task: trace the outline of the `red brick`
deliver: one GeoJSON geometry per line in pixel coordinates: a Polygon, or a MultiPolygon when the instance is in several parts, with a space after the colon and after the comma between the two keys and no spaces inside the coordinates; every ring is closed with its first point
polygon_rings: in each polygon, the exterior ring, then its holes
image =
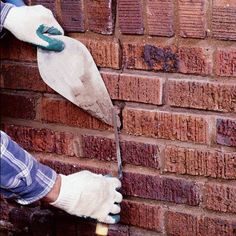
{"type": "Polygon", "coordinates": [[[129,236],[144,236],[142,235],[149,236],[165,236],[165,234],[163,233],[161,233],[153,231],[143,229],[134,227],[130,227],[129,234],[129,236]]]}
{"type": "Polygon", "coordinates": [[[42,5],[47,8],[50,9],[56,16],[56,1],[52,0],[31,0],[31,5],[38,5],[38,4],[42,5]]]}
{"type": "Polygon", "coordinates": [[[70,102],[63,99],[59,99],[53,98],[45,97],[42,99],[41,110],[41,117],[42,121],[46,122],[64,124],[81,128],[96,129],[103,130],[111,128],[103,122],[89,115],[89,114],[70,102]]]}
{"type": "Polygon", "coordinates": [[[120,69],[120,47],[119,42],[117,39],[107,38],[102,37],[97,39],[94,38],[82,37],[75,36],[73,37],[81,41],[88,49],[92,55],[95,62],[98,67],[103,67],[107,68],[120,69]]]}
{"type": "Polygon", "coordinates": [[[212,27],[212,34],[214,38],[225,40],[236,40],[236,2],[233,0],[228,1],[226,0],[215,0],[213,1],[212,14],[212,23],[211,21],[212,27]]]}
{"type": "Polygon", "coordinates": [[[174,28],[173,24],[174,14],[174,5],[173,0],[164,0],[166,1],[158,0],[154,1],[152,0],[148,0],[146,4],[147,4],[147,23],[148,31],[149,35],[165,36],[170,37],[174,35],[174,28]]]}
{"type": "Polygon", "coordinates": [[[209,75],[211,72],[211,68],[212,66],[210,60],[209,49],[207,48],[193,47],[189,47],[185,46],[187,47],[180,47],[178,51],[179,65],[179,71],[182,73],[187,74],[191,74],[204,75],[202,76],[209,75]]]}
{"type": "Polygon", "coordinates": [[[18,118],[27,119],[35,119],[36,117],[36,108],[39,97],[39,95],[30,94],[26,93],[17,93],[13,94],[7,93],[1,93],[0,96],[0,114],[3,116],[18,118]]]}
{"type": "Polygon", "coordinates": [[[235,101],[236,97],[236,85],[223,82],[221,83],[200,81],[186,80],[172,79],[168,81],[168,101],[169,105],[179,107],[194,108],[199,109],[220,111],[227,112],[236,112],[236,105],[235,101]]]}
{"type": "Polygon", "coordinates": [[[197,176],[201,176],[217,178],[230,179],[236,179],[236,153],[228,153],[220,151],[199,149],[197,148],[187,148],[176,146],[167,146],[165,149],[164,171],[173,173],[182,174],[187,174],[197,176]]]}
{"type": "Polygon", "coordinates": [[[86,4],[87,4],[87,11],[88,29],[97,33],[106,34],[112,34],[114,29],[115,9],[115,3],[111,0],[99,0],[95,1],[91,0],[88,0],[86,4]]]}
{"type": "Polygon", "coordinates": [[[3,83],[1,87],[10,89],[23,90],[39,91],[43,92],[47,92],[52,91],[43,81],[40,76],[38,69],[38,68],[35,64],[17,63],[11,63],[5,62],[7,63],[1,63],[1,73],[2,83],[3,83]]]}
{"type": "Polygon", "coordinates": [[[236,231],[236,218],[212,216],[205,217],[193,211],[190,213],[178,212],[174,210],[166,212],[166,231],[168,235],[175,235],[188,236],[192,235],[197,236],[203,235],[210,236],[234,236],[236,231]]]}
{"type": "MultiPolygon", "coordinates": [[[[0,219],[1,221],[5,220],[7,221],[9,220],[9,216],[10,206],[2,195],[0,195],[0,210],[1,214],[0,215],[0,219]]],[[[0,232],[1,234],[1,230],[0,232]]]]}
{"type": "Polygon", "coordinates": [[[229,213],[236,213],[236,187],[235,183],[231,185],[227,184],[215,183],[208,183],[209,184],[206,184],[203,192],[204,196],[203,200],[204,199],[203,203],[206,208],[212,210],[229,213]]]}
{"type": "Polygon", "coordinates": [[[236,76],[236,48],[229,48],[227,49],[219,49],[216,51],[215,58],[215,69],[216,75],[221,76],[236,76]]]}
{"type": "MultiPolygon", "coordinates": [[[[129,229],[129,227],[127,226],[115,224],[116,225],[109,225],[109,234],[107,235],[112,236],[130,236],[129,229]]],[[[88,236],[90,236],[89,234],[88,236]]]]}
{"type": "Polygon", "coordinates": [[[22,41],[18,40],[13,36],[9,34],[6,34],[1,42],[0,49],[1,53],[0,54],[0,59],[1,61],[5,59],[6,60],[26,61],[30,61],[31,62],[36,61],[36,47],[22,41]]]}
{"type": "Polygon", "coordinates": [[[201,186],[197,183],[193,181],[188,180],[181,178],[174,178],[163,176],[156,175],[152,175],[147,173],[143,174],[143,173],[130,172],[126,171],[128,172],[124,172],[122,183],[122,190],[123,194],[130,196],[134,196],[143,198],[177,203],[178,204],[185,204],[194,206],[199,205],[200,201],[200,190],[201,186]]]}
{"type": "Polygon", "coordinates": [[[184,37],[193,38],[205,38],[206,34],[206,1],[202,0],[193,0],[195,1],[189,0],[179,0],[178,3],[179,20],[180,36],[184,37]]]}
{"type": "Polygon", "coordinates": [[[154,204],[147,203],[134,201],[130,201],[124,200],[121,205],[121,222],[125,224],[130,225],[137,226],[142,228],[149,229],[157,231],[161,231],[162,215],[162,210],[161,206],[154,204]]]}
{"type": "Polygon", "coordinates": [[[73,144],[73,136],[71,133],[67,132],[63,132],[55,131],[44,128],[42,129],[23,126],[13,125],[4,125],[4,129],[7,134],[20,145],[25,149],[29,151],[49,152],[50,153],[63,154],[72,156],[74,155],[73,144]]]}
{"type": "Polygon", "coordinates": [[[62,27],[68,32],[83,32],[85,31],[84,24],[84,13],[83,4],[82,0],[61,0],[60,2],[62,22],[62,27]]]}
{"type": "MultiPolygon", "coordinates": [[[[145,143],[131,141],[121,140],[120,143],[121,150],[122,162],[135,165],[139,165],[148,167],[157,168],[159,167],[160,155],[159,147],[156,145],[145,143]]],[[[110,160],[116,161],[116,149],[114,140],[105,137],[82,135],[82,156],[106,161],[112,161],[110,160]]]]}
{"type": "Polygon", "coordinates": [[[218,144],[226,145],[227,146],[236,147],[236,120],[218,118],[216,126],[217,126],[216,140],[218,144]]]}
{"type": "Polygon", "coordinates": [[[119,0],[118,3],[118,20],[120,29],[122,34],[143,34],[144,30],[143,22],[142,9],[141,1],[139,0],[132,0],[128,1],[124,0],[119,0]]]}
{"type": "Polygon", "coordinates": [[[203,143],[207,143],[208,139],[208,125],[207,120],[203,116],[180,113],[174,113],[162,111],[149,110],[141,109],[129,108],[125,108],[123,112],[123,119],[124,131],[129,134],[146,136],[150,137],[167,139],[191,142],[203,143]]]}
{"type": "Polygon", "coordinates": [[[145,75],[135,74],[127,74],[125,73],[120,75],[115,73],[103,72],[102,75],[103,79],[112,99],[119,100],[147,103],[149,104],[162,105],[162,95],[164,79],[160,78],[156,76],[145,75]]]}
{"type": "Polygon", "coordinates": [[[178,60],[177,51],[175,47],[173,46],[166,46],[154,44],[146,44],[135,42],[137,43],[124,42],[123,45],[123,61],[125,68],[130,69],[152,70],[156,71],[171,72],[177,72],[178,70],[178,60]]]}

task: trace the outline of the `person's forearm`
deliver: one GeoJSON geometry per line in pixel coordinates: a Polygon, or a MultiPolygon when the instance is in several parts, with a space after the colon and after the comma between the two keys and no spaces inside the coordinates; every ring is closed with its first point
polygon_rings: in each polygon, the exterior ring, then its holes
{"type": "Polygon", "coordinates": [[[57,200],[57,199],[59,195],[61,184],[61,179],[60,175],[57,175],[57,178],[55,183],[53,187],[49,193],[41,200],[48,203],[51,203],[57,200]]]}

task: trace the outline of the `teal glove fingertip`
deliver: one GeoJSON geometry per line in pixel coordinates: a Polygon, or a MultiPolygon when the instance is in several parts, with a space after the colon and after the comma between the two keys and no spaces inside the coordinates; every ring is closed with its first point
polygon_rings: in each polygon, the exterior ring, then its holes
{"type": "Polygon", "coordinates": [[[51,38],[48,36],[44,34],[47,33],[54,35],[61,35],[62,33],[57,29],[53,27],[50,27],[50,28],[43,25],[40,25],[36,32],[36,33],[40,38],[48,43],[48,46],[36,45],[39,47],[46,50],[59,52],[63,50],[65,47],[65,43],[59,40],[54,38],[51,38]]]}

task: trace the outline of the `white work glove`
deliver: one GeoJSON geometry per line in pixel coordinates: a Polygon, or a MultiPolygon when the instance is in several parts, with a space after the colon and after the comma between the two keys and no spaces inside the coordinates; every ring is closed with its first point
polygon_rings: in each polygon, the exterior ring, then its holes
{"type": "Polygon", "coordinates": [[[56,201],[50,204],[54,206],[67,212],[67,213],[81,217],[90,217],[96,219],[100,222],[111,224],[117,223],[119,221],[120,217],[119,218],[120,206],[118,205],[122,200],[122,195],[118,192],[116,190],[121,187],[121,182],[117,178],[94,174],[88,171],[82,171],[77,173],[66,176],[61,174],[61,186],[59,195],[56,201]]]}
{"type": "Polygon", "coordinates": [[[7,29],[19,39],[26,42],[30,43],[47,50],[56,51],[62,51],[64,48],[64,43],[59,40],[54,38],[50,38],[49,35],[60,35],[65,33],[54,17],[50,10],[40,5],[34,6],[28,6],[14,7],[9,11],[7,16],[4,22],[3,27],[7,29]]]}

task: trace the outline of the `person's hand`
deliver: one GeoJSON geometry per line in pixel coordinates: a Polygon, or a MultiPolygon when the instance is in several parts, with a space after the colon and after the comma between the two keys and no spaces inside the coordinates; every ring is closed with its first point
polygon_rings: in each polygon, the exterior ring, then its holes
{"type": "Polygon", "coordinates": [[[111,224],[117,223],[120,219],[119,212],[120,214],[120,208],[119,204],[122,200],[122,195],[117,191],[121,186],[121,182],[117,178],[104,176],[100,175],[94,174],[88,171],[82,171],[77,173],[66,176],[60,174],[61,180],[61,185],[59,195],[56,201],[49,204],[54,206],[67,212],[67,213],[81,217],[90,217],[96,219],[100,222],[111,224]]]}
{"type": "Polygon", "coordinates": [[[3,26],[7,29],[19,39],[26,42],[31,43],[39,47],[47,50],[56,51],[62,51],[64,48],[64,43],[57,39],[50,37],[50,35],[60,35],[65,33],[54,17],[50,10],[40,5],[35,6],[31,6],[13,7],[9,12],[4,22],[3,26]]]}

